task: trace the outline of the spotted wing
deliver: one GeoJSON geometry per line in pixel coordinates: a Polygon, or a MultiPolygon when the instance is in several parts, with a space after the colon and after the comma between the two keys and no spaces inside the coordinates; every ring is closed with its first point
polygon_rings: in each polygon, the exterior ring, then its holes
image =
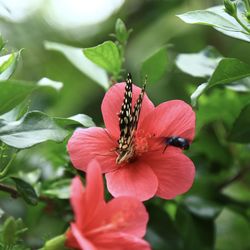
{"type": "Polygon", "coordinates": [[[126,81],[125,89],[124,98],[121,109],[119,115],[119,117],[120,137],[118,141],[120,150],[126,150],[128,147],[130,143],[131,139],[131,135],[132,117],[132,79],[130,74],[128,74],[126,81]]]}
{"type": "Polygon", "coordinates": [[[134,106],[133,112],[132,115],[132,120],[131,133],[132,135],[137,128],[139,120],[140,114],[141,109],[144,95],[146,86],[146,79],[145,82],[143,86],[140,94],[134,106]]]}

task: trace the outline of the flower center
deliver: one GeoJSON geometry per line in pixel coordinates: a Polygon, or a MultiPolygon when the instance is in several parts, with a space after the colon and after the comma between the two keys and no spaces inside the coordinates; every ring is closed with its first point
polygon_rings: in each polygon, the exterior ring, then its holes
{"type": "Polygon", "coordinates": [[[131,141],[131,142],[126,149],[122,150],[117,149],[116,153],[117,151],[118,156],[116,160],[116,162],[117,164],[128,163],[135,161],[136,159],[144,153],[148,151],[149,146],[148,145],[148,140],[149,136],[148,136],[141,130],[142,131],[135,132],[135,133],[131,141]]]}

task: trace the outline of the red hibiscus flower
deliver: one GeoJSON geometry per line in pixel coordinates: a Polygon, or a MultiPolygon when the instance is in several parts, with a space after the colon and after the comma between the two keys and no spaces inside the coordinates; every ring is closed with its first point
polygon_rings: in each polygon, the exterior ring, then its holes
{"type": "Polygon", "coordinates": [[[148,243],[141,238],[145,235],[147,220],[148,222],[148,215],[146,209],[140,201],[133,197],[121,197],[115,198],[107,203],[104,200],[104,194],[101,170],[98,164],[94,159],[89,165],[87,172],[87,185],[85,189],[84,188],[79,177],[75,177],[72,182],[71,189],[71,196],[70,200],[75,216],[75,222],[72,222],[70,228],[66,234],[66,246],[74,249],[85,250],[125,250],[129,249],[134,250],[149,250],[151,249],[148,243]]]}
{"type": "MultiPolygon", "coordinates": [[[[94,127],[85,129],[81,128],[76,130],[68,143],[68,151],[72,162],[75,167],[86,172],[86,166],[90,160],[95,159],[99,161],[102,171],[106,177],[108,190],[115,197],[123,195],[130,196],[132,195],[143,201],[148,199],[156,195],[166,199],[170,199],[189,190],[193,182],[195,174],[195,169],[191,160],[183,154],[181,148],[175,147],[170,145],[166,145],[167,138],[176,137],[185,138],[189,143],[193,140],[195,129],[195,114],[190,106],[184,102],[179,100],[167,101],[155,107],[145,93],[142,103],[141,110],[139,114],[139,121],[133,134],[133,146],[128,153],[124,157],[119,151],[119,147],[121,140],[121,125],[120,120],[122,111],[121,106],[126,106],[124,97],[125,83],[118,83],[111,87],[104,97],[101,109],[106,129],[98,127],[94,127]]],[[[141,92],[139,87],[133,85],[132,107],[136,103],[141,92]]],[[[128,99],[131,94],[127,94],[128,99]]]]}

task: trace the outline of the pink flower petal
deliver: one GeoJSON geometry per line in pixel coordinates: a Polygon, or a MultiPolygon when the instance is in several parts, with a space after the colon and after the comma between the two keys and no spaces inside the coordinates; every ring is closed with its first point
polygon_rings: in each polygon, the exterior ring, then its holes
{"type": "Polygon", "coordinates": [[[84,223],[86,219],[86,210],[87,208],[85,191],[83,186],[79,177],[75,177],[72,181],[71,188],[70,201],[75,215],[75,219],[77,223],[77,224],[81,225],[81,228],[84,228],[84,223]]]}
{"type": "Polygon", "coordinates": [[[80,247],[80,250],[98,250],[92,243],[83,236],[81,232],[74,223],[71,223],[71,231],[80,247]]]}
{"type": "MultiPolygon", "coordinates": [[[[105,95],[102,103],[101,110],[102,108],[102,113],[105,125],[109,133],[113,135],[113,136],[116,140],[118,139],[120,134],[119,125],[119,120],[118,115],[120,111],[124,96],[125,87],[125,83],[118,83],[111,87],[105,95]]],[[[147,115],[154,109],[154,105],[153,104],[147,96],[145,93],[144,97],[141,110],[139,124],[145,117],[147,115]]],[[[132,105],[134,105],[141,91],[141,88],[137,87],[138,86],[133,85],[133,90],[132,105]]]]}
{"type": "Polygon", "coordinates": [[[108,172],[112,170],[117,167],[115,162],[117,156],[114,150],[116,149],[117,143],[116,141],[112,140],[106,129],[95,127],[84,129],[77,129],[69,140],[67,147],[71,160],[74,166],[79,169],[86,172],[87,167],[89,163],[92,159],[95,159],[101,163],[102,172],[108,172]]]}
{"type": "Polygon", "coordinates": [[[104,215],[103,214],[103,210],[106,209],[106,204],[104,200],[104,194],[103,181],[100,166],[95,160],[92,160],[88,166],[86,179],[87,183],[86,190],[86,205],[87,209],[85,208],[86,213],[85,218],[86,216],[85,221],[81,222],[86,225],[86,230],[90,230],[96,227],[102,223],[99,217],[104,215]]]}
{"type": "Polygon", "coordinates": [[[195,114],[190,106],[184,102],[179,100],[175,100],[169,101],[163,103],[156,107],[154,111],[147,116],[144,120],[142,125],[143,129],[156,136],[156,137],[160,137],[179,136],[191,140],[193,139],[195,131],[195,114]]]}
{"type": "Polygon", "coordinates": [[[136,162],[120,166],[119,169],[106,174],[107,186],[109,191],[114,197],[123,196],[136,196],[139,200],[143,201],[149,199],[155,195],[158,186],[158,182],[156,177],[154,173],[148,165],[139,161],[134,161],[136,162]]]}
{"type": "Polygon", "coordinates": [[[93,159],[88,166],[87,173],[87,185],[85,191],[81,181],[79,177],[75,177],[72,182],[71,189],[71,196],[70,198],[72,207],[74,211],[76,224],[81,231],[85,231],[90,230],[94,227],[101,223],[101,221],[96,219],[103,210],[105,206],[104,196],[103,183],[101,171],[99,164],[93,159]]]}
{"type": "Polygon", "coordinates": [[[148,214],[144,206],[140,201],[135,198],[131,197],[126,197],[118,197],[108,202],[106,209],[107,210],[106,219],[107,223],[111,223],[115,226],[115,231],[131,234],[138,237],[143,237],[146,232],[146,227],[148,220],[148,214]]]}
{"type": "Polygon", "coordinates": [[[144,159],[151,167],[158,179],[158,189],[156,195],[162,198],[167,199],[171,199],[178,195],[182,194],[188,191],[191,187],[193,183],[195,175],[195,168],[193,162],[186,156],[182,152],[179,148],[168,147],[163,155],[162,151],[157,151],[153,153],[148,153],[144,155],[144,159]]]}
{"type": "Polygon", "coordinates": [[[122,233],[117,233],[113,232],[115,233],[110,233],[100,234],[94,239],[95,245],[98,249],[99,250],[145,250],[149,250],[151,249],[149,243],[142,239],[133,235],[122,233]]]}

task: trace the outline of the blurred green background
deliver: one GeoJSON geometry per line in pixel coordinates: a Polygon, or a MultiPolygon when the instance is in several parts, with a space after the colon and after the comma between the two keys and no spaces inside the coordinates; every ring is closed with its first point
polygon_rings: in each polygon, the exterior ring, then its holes
{"type": "MultiPolygon", "coordinates": [[[[90,115],[97,125],[103,125],[100,106],[105,90],[78,70],[60,53],[44,49],[44,41],[53,41],[81,48],[91,47],[111,39],[110,34],[114,32],[115,20],[120,17],[129,28],[133,29],[125,54],[125,69],[132,73],[135,83],[141,86],[140,68],[143,61],[162,46],[167,46],[169,51],[167,71],[160,81],[148,85],[147,94],[156,105],[166,100],[181,99],[190,103],[190,95],[198,85],[203,82],[203,78],[195,78],[180,71],[175,64],[175,57],[181,53],[196,53],[209,45],[215,47],[223,56],[237,58],[250,65],[250,47],[249,43],[226,36],[208,27],[186,24],[175,16],[191,10],[203,9],[222,3],[222,1],[209,0],[205,1],[193,0],[105,0],[78,1],[62,0],[15,0],[0,0],[0,31],[10,51],[24,48],[20,62],[13,78],[34,81],[44,77],[63,82],[64,86],[60,92],[37,91],[31,96],[30,109],[39,109],[53,116],[67,117],[79,113],[90,115]]],[[[200,99],[200,107],[197,113],[197,136],[188,154],[195,163],[197,170],[195,183],[191,191],[173,201],[163,201],[156,198],[146,203],[150,214],[150,220],[147,238],[153,245],[153,249],[172,250],[184,249],[189,250],[250,250],[250,176],[249,171],[250,149],[249,145],[229,143],[227,139],[228,132],[241,109],[250,100],[248,92],[241,93],[222,88],[210,91],[200,99]]],[[[49,203],[40,202],[36,207],[27,205],[19,199],[13,199],[6,194],[1,193],[0,207],[15,218],[22,217],[28,229],[23,240],[33,249],[41,247],[44,241],[62,233],[67,229],[68,223],[72,218],[67,200],[60,200],[49,203]]],[[[40,169],[42,173],[41,178],[49,182],[62,176],[69,178],[72,176],[70,163],[65,164],[65,159],[69,161],[64,146],[49,142],[23,151],[13,165],[11,171],[22,171],[27,172],[40,169]]]]}

